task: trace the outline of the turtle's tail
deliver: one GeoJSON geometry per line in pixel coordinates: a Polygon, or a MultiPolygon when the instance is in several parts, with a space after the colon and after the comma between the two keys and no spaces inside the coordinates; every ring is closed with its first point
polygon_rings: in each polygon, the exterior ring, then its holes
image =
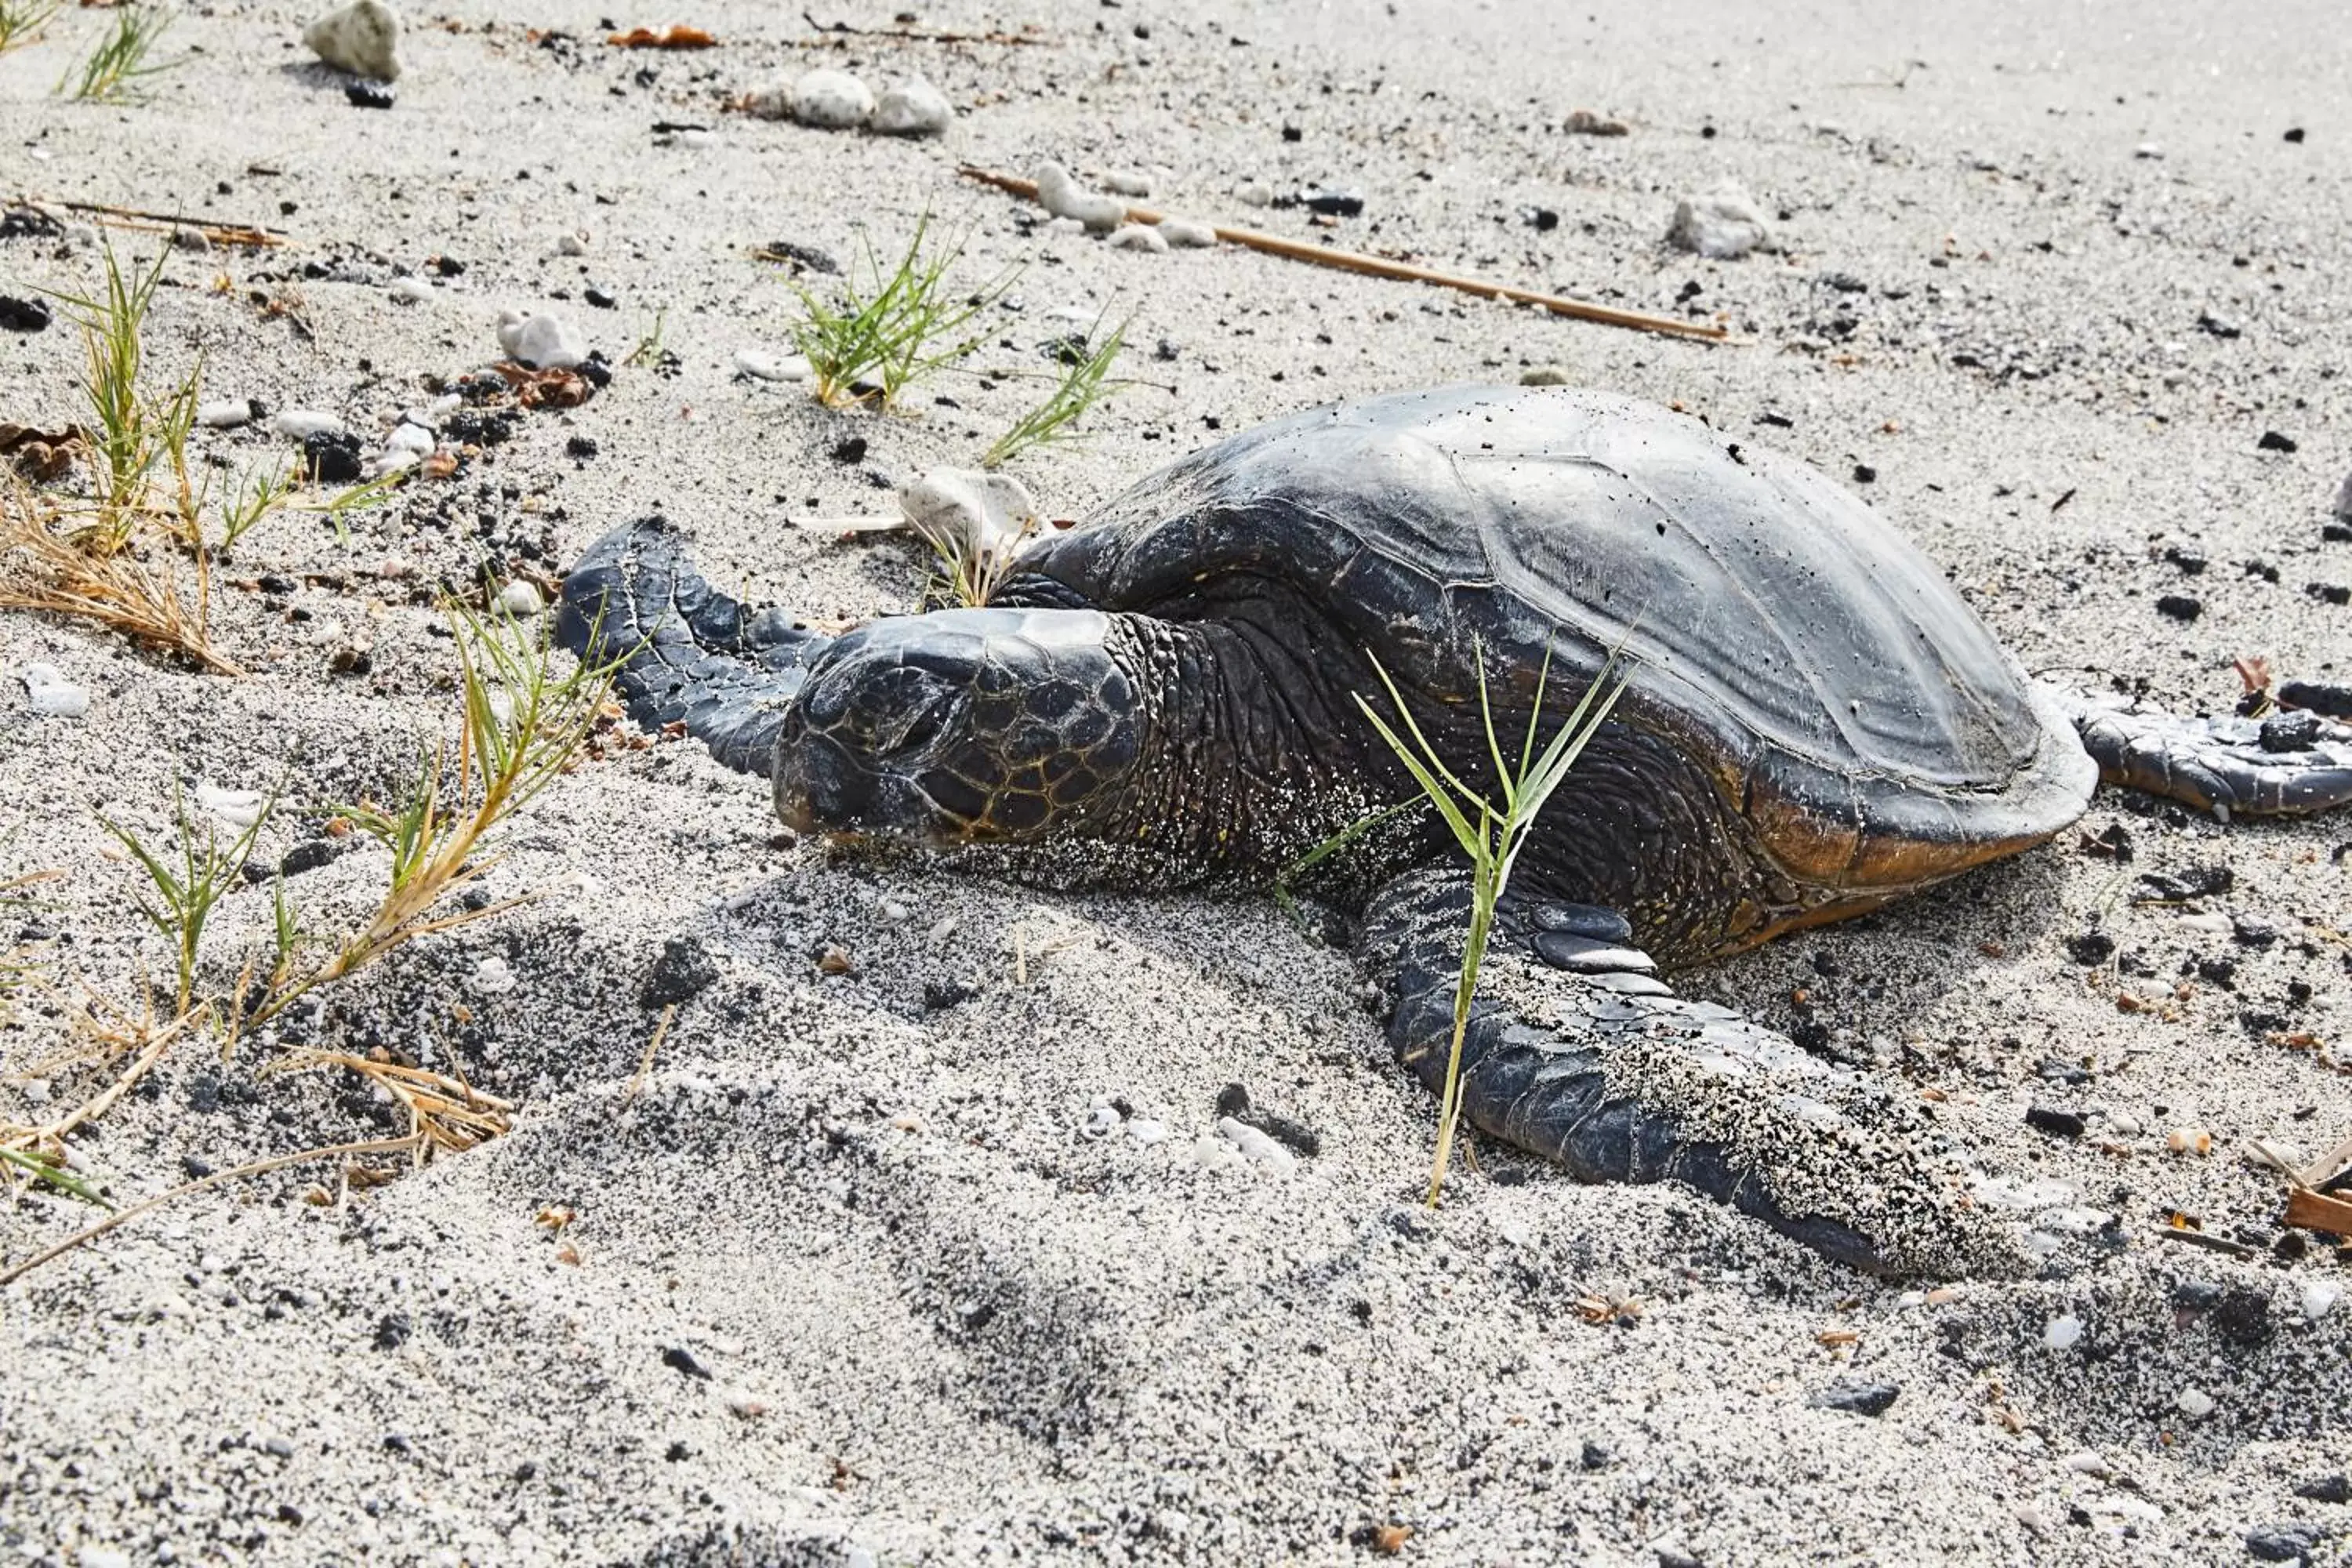
{"type": "Polygon", "coordinates": [[[2186,718],[2160,710],[2089,698],[2062,699],[2085,749],[2097,763],[2102,782],[2171,799],[2219,816],[2307,814],[2352,805],[2352,725],[2322,715],[2352,710],[2342,689],[2288,682],[2279,689],[2282,701],[2304,703],[2258,719],[2231,716],[2186,718]]]}
{"type": "Polygon", "coordinates": [[[586,661],[616,662],[615,682],[634,721],[648,730],[680,722],[724,764],[747,773],[768,774],[775,739],[809,663],[829,639],[794,625],[788,613],[773,609],[753,612],[711,587],[688,560],[679,531],[658,515],[615,529],[593,543],[564,580],[556,634],[561,644],[586,661]]]}

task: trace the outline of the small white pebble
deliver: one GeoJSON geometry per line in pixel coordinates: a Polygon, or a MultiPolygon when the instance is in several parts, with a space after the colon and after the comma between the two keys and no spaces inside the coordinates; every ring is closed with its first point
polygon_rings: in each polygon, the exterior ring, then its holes
{"type": "Polygon", "coordinates": [[[198,424],[208,428],[223,429],[238,427],[248,424],[253,417],[252,404],[247,399],[230,399],[205,403],[199,406],[197,416],[198,424]]]}
{"type": "Polygon", "coordinates": [[[877,108],[874,93],[856,77],[845,71],[820,69],[803,74],[789,89],[788,100],[791,118],[802,124],[826,129],[850,129],[865,124],[877,108]]]}
{"type": "Polygon", "coordinates": [[[2106,1459],[2095,1451],[2086,1449],[2069,1454],[2061,1462],[2064,1468],[2076,1472],[2104,1479],[2111,1472],[2106,1459]]]}
{"type": "Polygon", "coordinates": [[[1213,1130],[1202,1133],[1192,1145],[1192,1156],[1197,1166],[1209,1171],[1241,1173],[1250,1170],[1250,1162],[1233,1143],[1222,1138],[1213,1130]]]}
{"type": "Polygon", "coordinates": [[[1288,1176],[1296,1171],[1297,1160],[1290,1151],[1267,1134],[1232,1117],[1224,1117],[1217,1123],[1217,1131],[1234,1145],[1251,1163],[1275,1175],[1288,1176]]]}
{"type": "Polygon", "coordinates": [[[934,950],[942,947],[954,934],[958,928],[958,923],[953,916],[944,916],[931,926],[926,933],[926,944],[934,950]]]}
{"type": "Polygon", "coordinates": [[[527,580],[518,579],[509,583],[499,593],[497,603],[500,610],[515,619],[526,619],[541,614],[546,607],[544,598],[536,585],[527,580]]]}
{"type": "Polygon", "coordinates": [[[1235,197],[1244,205],[1255,207],[1265,207],[1270,205],[1274,199],[1274,194],[1271,188],[1264,183],[1252,181],[1244,183],[1236,187],[1234,193],[1235,197]]]}
{"type": "Polygon", "coordinates": [[[2084,1328],[2080,1319],[2072,1315],[2064,1315],[2053,1320],[2044,1328],[2043,1338],[2045,1345],[2053,1350],[2063,1351],[2071,1348],[2081,1340],[2084,1328]]]}
{"type": "Polygon", "coordinates": [[[483,994],[500,994],[514,990],[518,982],[508,964],[502,958],[493,955],[485,957],[478,962],[474,978],[476,989],[483,994]]]}
{"type": "Polygon", "coordinates": [[[2165,155],[2159,144],[2151,142],[2139,143],[2134,150],[2134,156],[2138,159],[2147,160],[2161,160],[2165,155]]]}
{"type": "Polygon", "coordinates": [[[1108,171],[1101,175],[1101,183],[1105,191],[1116,195],[1134,198],[1145,198],[1150,195],[1150,182],[1148,176],[1139,172],[1124,171],[1108,171]]]}
{"type": "Polygon", "coordinates": [[[239,829],[251,826],[258,818],[267,803],[267,797],[258,792],[229,789],[199,781],[191,792],[200,808],[209,812],[239,829]]]}
{"type": "Polygon", "coordinates": [[[1055,217],[1076,218],[1091,230],[1108,232],[1124,222],[1127,206],[1118,198],[1085,189],[1058,163],[1047,162],[1038,166],[1034,176],[1040,204],[1055,217]]]}
{"type": "Polygon", "coordinates": [[[2192,1386],[2183,1389],[2177,1396],[2175,1402],[2177,1408],[2192,1419],[2200,1420],[2211,1415],[2216,1407],[2216,1400],[2201,1390],[2192,1386]]]}
{"type": "Polygon", "coordinates": [[[423,278],[412,275],[395,278],[388,286],[387,291],[394,300],[411,303],[416,303],[430,300],[435,291],[431,284],[423,278]]]}
{"type": "Polygon", "coordinates": [[[1096,1097],[1090,1105],[1088,1118],[1081,1131],[1081,1135],[1091,1140],[1098,1140],[1119,1128],[1124,1119],[1108,1097],[1096,1097]]]}
{"type": "Polygon", "coordinates": [[[588,343],[578,329],[569,320],[549,313],[526,314],[511,310],[502,312],[497,336],[507,355],[522,364],[540,369],[571,369],[583,363],[588,356],[588,343]]]}
{"type": "Polygon", "coordinates": [[[49,1079],[35,1078],[23,1080],[20,1087],[23,1097],[26,1104],[37,1107],[50,1103],[53,1094],[53,1089],[49,1079]]]}
{"type": "Polygon", "coordinates": [[[407,451],[421,455],[434,449],[436,437],[432,430],[422,424],[404,420],[386,438],[386,449],[395,451],[407,451]]]}
{"type": "Polygon", "coordinates": [[[132,1559],[128,1552],[118,1548],[94,1545],[80,1546],[78,1555],[79,1568],[131,1568],[132,1559]]]}
{"type": "Polygon", "coordinates": [[[877,907],[877,916],[886,922],[895,924],[903,922],[909,919],[912,911],[909,906],[900,900],[886,897],[879,901],[877,907]]]}
{"type": "Polygon", "coordinates": [[[558,254],[568,257],[583,257],[589,253],[588,237],[583,233],[565,233],[560,237],[557,243],[558,254]]]}
{"type": "Polygon", "coordinates": [[[1075,217],[1054,217],[1039,227],[1041,233],[1057,237],[1087,233],[1087,225],[1075,217]]]}
{"type": "Polygon", "coordinates": [[[736,351],[732,361],[735,370],[743,376],[765,382],[799,382],[807,380],[812,372],[811,363],[804,357],[797,354],[780,354],[758,348],[747,347],[736,351]]]}
{"type": "Polygon", "coordinates": [[[32,664],[24,668],[21,677],[26,689],[28,705],[35,712],[58,718],[82,718],[90,710],[91,698],[87,689],[67,680],[59,670],[48,664],[32,664]]]}
{"type": "Polygon", "coordinates": [[[2304,1291],[2301,1305],[2305,1321],[2315,1323],[2328,1315],[2342,1297],[2342,1286],[2333,1280],[2320,1280],[2308,1285],[2304,1291]]]}
{"type": "Polygon", "coordinates": [[[278,435],[295,440],[301,440],[316,434],[339,434],[345,429],[343,422],[332,414],[301,409],[288,409],[278,414],[272,422],[272,427],[278,435]]]}
{"type": "Polygon", "coordinates": [[[1914,1289],[1903,1292],[1897,1299],[1897,1305],[1906,1308],[1916,1308],[1924,1305],[1927,1300],[1925,1292],[1914,1289]]]}
{"type": "Polygon", "coordinates": [[[696,127],[678,132],[674,138],[677,145],[690,149],[705,149],[716,145],[717,138],[714,132],[705,128],[696,127]]]}
{"type": "Polygon", "coordinates": [[[1139,225],[1128,225],[1118,228],[1109,236],[1106,243],[1109,247],[1157,254],[1165,253],[1170,247],[1169,240],[1156,227],[1139,225]]]}
{"type": "Polygon", "coordinates": [[[927,79],[919,75],[891,83],[877,96],[866,122],[868,130],[880,134],[908,136],[929,136],[942,134],[953,121],[953,111],[946,97],[927,79]]]}
{"type": "Polygon", "coordinates": [[[1213,226],[1197,220],[1177,217],[1168,217],[1161,220],[1157,226],[1159,233],[1170,247],[1183,248],[1202,248],[1213,247],[1217,242],[1216,231],[1213,226]]]}
{"type": "Polygon", "coordinates": [[[1125,1130],[1129,1137],[1138,1144],[1148,1147],[1162,1142],[1168,1136],[1168,1130],[1163,1122],[1154,1119],[1136,1118],[1127,1121],[1125,1130]]]}

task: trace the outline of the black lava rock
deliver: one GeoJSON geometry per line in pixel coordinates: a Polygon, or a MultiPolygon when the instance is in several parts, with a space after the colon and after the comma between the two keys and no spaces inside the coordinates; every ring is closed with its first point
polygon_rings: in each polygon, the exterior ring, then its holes
{"type": "Polygon", "coordinates": [[[2139,901],[2175,902],[2227,892],[2234,885],[2234,876],[2229,867],[2217,862],[2189,867],[2176,873],[2148,872],[2141,873],[2134,896],[2139,901]]]}
{"type": "Polygon", "coordinates": [[[2314,582],[2306,584],[2305,591],[2308,595],[2327,604],[2337,605],[2352,605],[2352,585],[2314,582]]]}
{"type": "Polygon", "coordinates": [[[846,465],[853,465],[864,461],[868,450],[869,444],[866,437],[854,435],[843,438],[835,444],[829,454],[834,461],[846,465]]]}
{"type": "Polygon", "coordinates": [[[2352,1476],[2342,1470],[2300,1481],[2294,1489],[2296,1496],[2311,1500],[2337,1505],[2352,1502],[2352,1476]]]}
{"type": "Polygon", "coordinates": [[[2284,140],[2290,144],[2301,144],[2305,139],[2305,130],[2300,126],[2287,129],[2284,135],[2284,140]]]}
{"type": "Polygon", "coordinates": [[[2292,454],[2298,450],[2298,442],[2282,433],[2273,430],[2264,432],[2257,442],[2258,450],[2292,454]]]}
{"type": "Polygon", "coordinates": [[[1874,482],[1879,473],[1874,466],[1864,464],[1855,464],[1851,471],[1854,483],[1866,484],[1874,482]]]}
{"type": "Polygon", "coordinates": [[[2234,323],[2209,312],[2200,314],[2197,324],[2199,328],[2211,335],[2222,339],[2236,339],[2242,336],[2242,329],[2234,323]]]}
{"type": "Polygon", "coordinates": [[[1528,224],[1538,232],[1550,232],[1559,226],[1560,220],[1559,213],[1552,209],[1542,207],[1526,209],[1525,216],[1528,224]]]}
{"type": "Polygon", "coordinates": [[[385,84],[370,80],[359,80],[347,84],[344,89],[347,101],[354,107],[373,110],[388,110],[394,107],[395,100],[392,88],[385,84]]]}
{"type": "Polygon", "coordinates": [[[2053,1135],[2070,1138],[2079,1138],[2086,1128],[2085,1117],[2080,1111],[2042,1105],[2033,1105],[2029,1108],[2025,1120],[2029,1125],[2053,1135]]]}
{"type": "Polygon", "coordinates": [[[2352,719],[2352,686],[2326,684],[2308,681],[2293,680],[2281,683],[2277,691],[2278,700],[2284,705],[2313,711],[2331,718],[2352,719]]]}
{"type": "Polygon", "coordinates": [[[2281,933],[2272,922],[2255,916],[2239,916],[2232,920],[2232,933],[2235,941],[2241,945],[2252,948],[2266,948],[2276,942],[2281,933]]]}
{"type": "Polygon", "coordinates": [[[2174,545],[2167,548],[2164,552],[2164,559],[2189,575],[2201,574],[2207,568],[2210,560],[2204,553],[2193,547],[2174,545]]]}
{"type": "Polygon", "coordinates": [[[2306,1563],[2323,1540],[2323,1532],[2315,1526],[2301,1522],[2261,1527],[2248,1531],[2244,1539],[2248,1553],[2256,1560],[2275,1563],[2306,1563]]]}
{"type": "Polygon", "coordinates": [[[689,1377],[709,1381],[713,1374],[683,1345],[666,1347],[661,1355],[662,1363],[689,1377]]]}
{"type": "Polygon", "coordinates": [[[352,839],[320,838],[299,843],[291,847],[281,859],[278,869],[281,876],[291,877],[326,866],[352,846],[352,839]]]}
{"type": "Polygon", "coordinates": [[[1614,1456],[1611,1447],[1596,1441],[1587,1440],[1581,1445],[1580,1462],[1582,1468],[1588,1471],[1597,1471],[1604,1469],[1613,1462],[1614,1456]]]}
{"type": "Polygon", "coordinates": [[[387,1351],[396,1349],[408,1341],[413,1331],[412,1320],[405,1313],[388,1313],[380,1318],[376,1325],[373,1342],[375,1349],[387,1351]]]}
{"type": "Polygon", "coordinates": [[[598,443],[593,438],[581,436],[572,436],[566,442],[566,454],[572,458],[583,460],[596,457],[599,451],[598,443]]]}
{"type": "Polygon", "coordinates": [[[923,990],[923,1005],[930,1011],[943,1011],[976,998],[982,994],[978,987],[959,980],[926,982],[923,990]]]}
{"type": "Polygon", "coordinates": [[[443,423],[442,434],[462,444],[487,447],[500,445],[511,437],[517,419],[511,411],[500,410],[484,412],[467,409],[450,415],[443,423]]]}
{"type": "Polygon", "coordinates": [[[2262,1290],[2244,1287],[2225,1289],[2209,1309],[2208,1320],[2214,1331],[2231,1343],[2243,1348],[2252,1348],[2268,1342],[2273,1331],[2270,1296],[2262,1290]]]}
{"type": "Polygon", "coordinates": [[[2258,733],[2259,745],[2266,752],[2285,752],[2306,749],[2318,742],[2322,732],[2322,721],[2318,715],[2306,711],[2274,714],[2263,721],[2258,733]]]}
{"type": "Polygon", "coordinates": [[[28,333],[43,331],[49,326],[53,318],[51,310],[46,301],[0,295],[0,327],[14,331],[28,333]]]}
{"type": "Polygon", "coordinates": [[[640,1004],[648,1010],[687,1002],[719,979],[719,966],[700,940],[689,936],[667,939],[662,952],[650,970],[640,990],[640,1004]]]}
{"type": "Polygon", "coordinates": [[[1352,189],[1328,189],[1318,187],[1301,193],[1297,200],[1311,211],[1321,215],[1349,217],[1361,216],[1366,200],[1360,193],[1352,189]]]}
{"type": "Polygon", "coordinates": [[[2352,522],[2328,522],[2322,525],[2321,536],[2324,542],[2352,542],[2352,522]]]}
{"type": "Polygon", "coordinates": [[[1808,1404],[1815,1407],[1843,1411],[1874,1418],[1884,1415],[1900,1395],[1900,1385],[1889,1383],[1838,1382],[1812,1395],[1808,1404]]]}
{"type": "Polygon", "coordinates": [[[2168,594],[2158,597],[2156,607],[2159,614],[2184,623],[2193,622],[2202,615],[2203,606],[2200,599],[2186,595],[2168,594]]]}
{"type": "Polygon", "coordinates": [[[606,310],[617,309],[618,299],[604,289],[591,286],[583,289],[583,297],[584,301],[593,308],[606,310]]]}
{"type": "Polygon", "coordinates": [[[358,437],[348,432],[319,431],[303,438],[301,465],[307,476],[315,482],[346,484],[359,481],[362,472],[358,437]]]}
{"type": "Polygon", "coordinates": [[[2067,950],[2075,962],[2086,967],[2095,966],[2105,963],[2114,954],[2116,945],[2113,938],[2103,931],[2094,928],[2066,941],[2067,950]]]}

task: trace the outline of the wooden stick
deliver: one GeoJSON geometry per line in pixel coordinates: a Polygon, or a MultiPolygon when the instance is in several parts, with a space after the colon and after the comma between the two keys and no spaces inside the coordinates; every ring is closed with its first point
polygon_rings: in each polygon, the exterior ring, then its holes
{"type": "Polygon", "coordinates": [[[285,243],[278,234],[256,226],[217,222],[183,216],[175,216],[99,204],[72,201],[57,203],[67,209],[113,222],[114,226],[146,232],[170,232],[183,226],[204,232],[208,238],[222,243],[257,248],[276,247],[285,243]]]}
{"type": "Polygon", "coordinates": [[[2352,1138],[2347,1138],[2298,1173],[2299,1184],[2314,1187],[2322,1187],[2348,1163],[2352,1163],[2352,1138]]]}
{"type": "Polygon", "coordinates": [[[808,12],[803,11],[803,22],[821,37],[792,40],[794,47],[843,47],[851,39],[945,43],[979,43],[1010,46],[1041,45],[1049,41],[1042,35],[992,31],[980,34],[923,30],[908,26],[868,29],[840,22],[826,24],[817,22],[808,12]]]}
{"type": "MultiPolygon", "coordinates": [[[[1220,240],[1270,254],[1361,274],[1447,288],[1483,297],[1536,305],[1559,315],[1604,324],[1706,341],[1722,341],[1730,335],[1722,326],[1619,309],[1313,244],[1250,229],[1218,226],[1213,230],[1220,240]]],[[[1037,197],[1034,181],[964,163],[958,170],[963,176],[1034,202],[1037,197]]],[[[1131,205],[1126,208],[1126,220],[1147,225],[1161,222],[1162,214],[1131,205]]]]}
{"type": "Polygon", "coordinates": [[[2352,1201],[2302,1188],[2290,1190],[2284,1224],[2330,1232],[2352,1240],[2352,1201]]]}

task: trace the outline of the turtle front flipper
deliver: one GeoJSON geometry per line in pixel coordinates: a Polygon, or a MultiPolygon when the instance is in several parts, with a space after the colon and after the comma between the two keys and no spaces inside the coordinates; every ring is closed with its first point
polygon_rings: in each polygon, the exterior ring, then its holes
{"type": "Polygon", "coordinates": [[[556,633],[560,644],[587,662],[619,661],[614,679],[634,721],[648,730],[680,721],[726,766],[766,776],[785,710],[801,686],[807,665],[828,641],[774,611],[754,613],[709,586],[686,555],[678,530],[655,516],[615,529],[594,542],[564,580],[556,633]]]}
{"type": "MultiPolygon", "coordinates": [[[[1619,944],[1603,911],[1516,901],[1498,913],[1463,1046],[1463,1115],[1480,1131],[1554,1162],[1582,1182],[1681,1182],[1846,1265],[1878,1275],[2012,1272],[2021,1255],[1965,1205],[1958,1173],[1938,1169],[1927,1152],[1939,1141],[1926,1111],[1722,1007],[1675,996],[1642,953],[1619,944]]],[[[1374,900],[1357,945],[1360,960],[1395,988],[1388,1037],[1401,1058],[1434,1092],[1444,1091],[1470,894],[1466,874],[1419,871],[1389,885],[1374,900]]]]}
{"type": "MultiPolygon", "coordinates": [[[[2352,726],[2309,709],[2276,711],[2260,720],[2235,716],[2187,718],[2122,702],[2083,698],[2073,702],[2070,712],[2084,748],[2098,764],[2102,782],[2181,802],[2225,818],[2232,815],[2301,815],[2352,805],[2352,726]]],[[[2330,694],[2333,689],[2299,687],[2291,681],[2281,696],[2330,694]]]]}

